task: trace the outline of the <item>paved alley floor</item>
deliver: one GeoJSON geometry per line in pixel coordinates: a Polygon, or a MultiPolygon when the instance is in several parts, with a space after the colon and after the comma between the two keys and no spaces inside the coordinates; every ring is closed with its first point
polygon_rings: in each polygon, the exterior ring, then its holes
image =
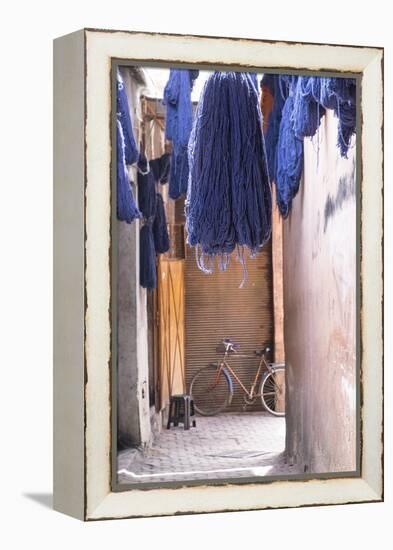
{"type": "Polygon", "coordinates": [[[285,435],[285,418],[275,417],[264,412],[256,413],[223,414],[213,417],[196,417],[196,427],[186,432],[182,426],[165,429],[157,436],[152,446],[144,454],[141,450],[132,449],[121,451],[118,456],[118,483],[129,483],[175,481],[266,476],[297,473],[284,461],[285,435]]]}

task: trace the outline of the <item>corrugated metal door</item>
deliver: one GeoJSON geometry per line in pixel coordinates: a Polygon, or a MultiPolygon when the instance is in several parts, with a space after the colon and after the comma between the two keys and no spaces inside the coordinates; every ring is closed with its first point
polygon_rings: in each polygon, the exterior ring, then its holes
{"type": "MultiPolygon", "coordinates": [[[[260,345],[273,342],[272,254],[270,241],[256,258],[247,260],[248,278],[243,289],[238,288],[243,276],[242,267],[234,254],[226,272],[216,271],[210,275],[201,272],[196,265],[194,248],[186,247],[185,274],[185,353],[187,389],[193,376],[200,368],[218,360],[222,355],[216,354],[216,346],[227,336],[240,344],[240,352],[251,353],[260,345]]],[[[244,359],[231,356],[230,363],[248,389],[251,385],[258,365],[258,359],[244,359]]],[[[235,382],[235,394],[229,411],[243,411],[243,394],[239,387],[235,382]]],[[[256,404],[247,408],[247,410],[262,410],[258,399],[256,404]]]]}

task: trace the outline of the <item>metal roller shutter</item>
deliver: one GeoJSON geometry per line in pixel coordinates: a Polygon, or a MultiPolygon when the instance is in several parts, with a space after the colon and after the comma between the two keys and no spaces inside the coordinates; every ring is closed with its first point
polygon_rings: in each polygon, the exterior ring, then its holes
{"type": "MultiPolygon", "coordinates": [[[[248,278],[243,289],[238,289],[243,276],[242,267],[234,255],[226,272],[216,271],[210,275],[201,272],[196,265],[194,248],[186,247],[185,276],[185,359],[187,389],[194,374],[202,367],[217,361],[223,356],[216,353],[216,346],[227,336],[240,344],[240,353],[253,353],[255,348],[265,343],[273,343],[272,253],[270,241],[254,259],[247,259],[248,278]]],[[[230,363],[248,389],[255,375],[258,364],[258,359],[244,359],[231,356],[230,363]]],[[[234,380],[235,391],[234,398],[228,411],[243,411],[243,393],[234,380]]],[[[258,398],[255,405],[246,407],[250,411],[263,409],[258,398]]]]}

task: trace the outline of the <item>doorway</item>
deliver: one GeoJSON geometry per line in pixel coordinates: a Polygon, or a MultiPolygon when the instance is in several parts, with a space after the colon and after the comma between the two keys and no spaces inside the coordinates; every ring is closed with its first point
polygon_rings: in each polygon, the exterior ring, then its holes
{"type": "MultiPolygon", "coordinates": [[[[187,387],[189,388],[192,378],[200,368],[216,362],[222,357],[215,351],[221,345],[224,338],[230,338],[240,345],[240,352],[252,354],[256,348],[273,343],[273,324],[272,263],[271,242],[268,242],[256,257],[247,261],[247,279],[243,288],[239,288],[243,275],[243,269],[236,257],[236,252],[231,255],[230,266],[225,272],[215,271],[211,274],[207,275],[200,270],[196,263],[194,250],[187,246],[185,264],[185,354],[187,387]]],[[[253,359],[237,358],[235,354],[231,359],[231,363],[247,387],[251,386],[258,364],[258,356],[253,359]]],[[[241,392],[235,391],[231,404],[228,408],[228,412],[244,412],[245,403],[241,392]]],[[[254,404],[247,406],[247,410],[252,411],[262,410],[261,400],[256,400],[254,404]]]]}

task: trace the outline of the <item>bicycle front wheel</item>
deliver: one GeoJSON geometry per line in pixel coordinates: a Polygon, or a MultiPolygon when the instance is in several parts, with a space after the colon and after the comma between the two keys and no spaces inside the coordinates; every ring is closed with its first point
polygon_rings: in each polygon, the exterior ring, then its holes
{"type": "Polygon", "coordinates": [[[233,393],[232,386],[232,382],[228,373],[224,368],[220,370],[218,364],[212,364],[199,370],[192,379],[190,387],[190,394],[194,404],[195,410],[200,414],[206,416],[212,416],[217,414],[226,408],[231,402],[233,393]]]}
{"type": "Polygon", "coordinates": [[[285,367],[276,367],[271,372],[267,372],[263,377],[261,382],[260,391],[262,403],[266,410],[272,415],[281,417],[285,416],[285,411],[282,411],[280,406],[285,394],[285,367]]]}

